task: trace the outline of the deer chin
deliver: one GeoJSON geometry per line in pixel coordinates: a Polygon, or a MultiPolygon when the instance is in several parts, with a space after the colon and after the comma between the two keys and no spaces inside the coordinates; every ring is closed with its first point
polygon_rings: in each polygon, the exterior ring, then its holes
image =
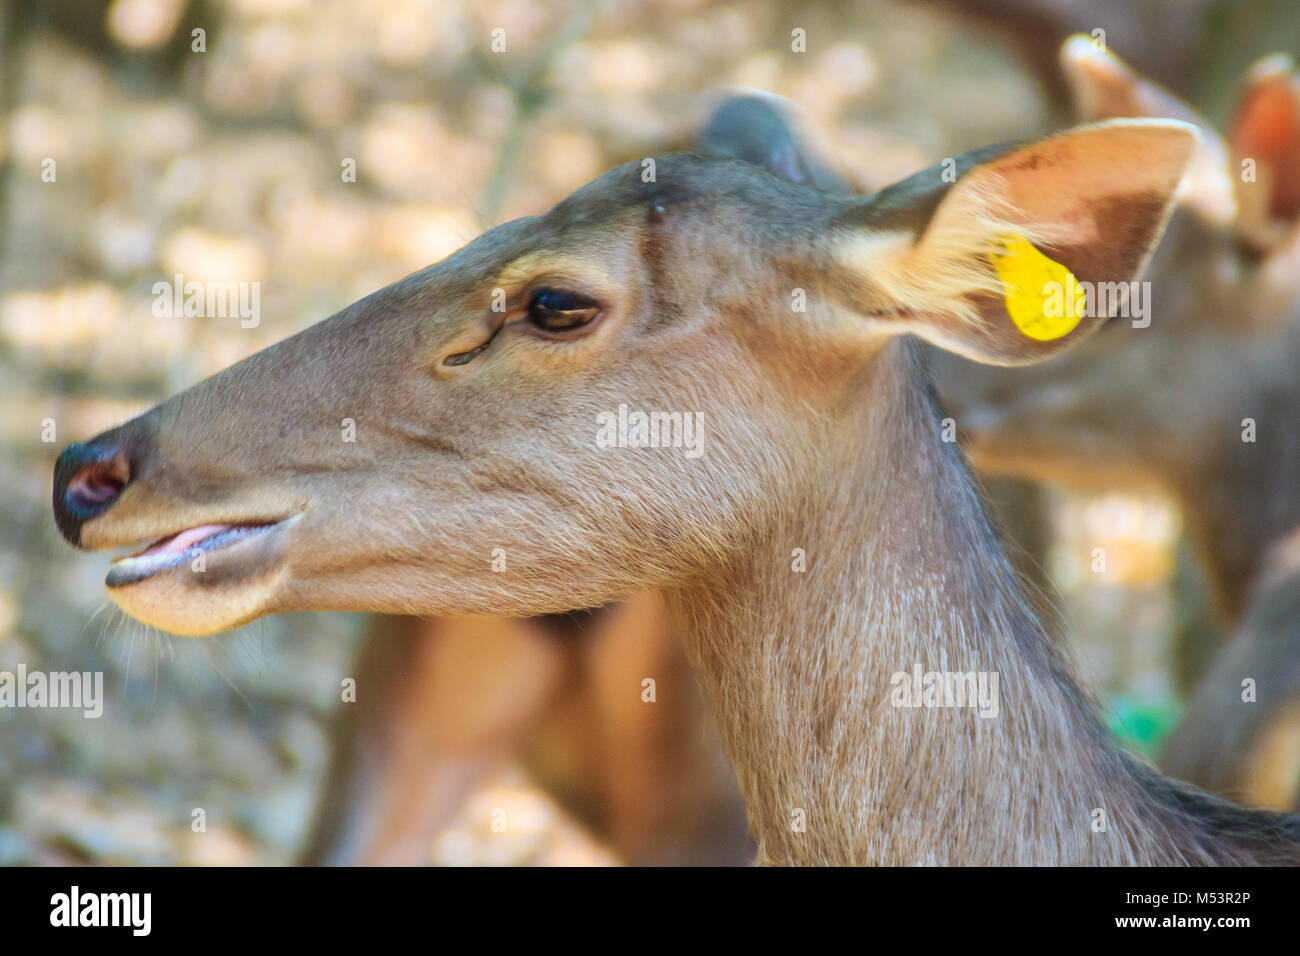
{"type": "Polygon", "coordinates": [[[289,532],[298,515],[278,522],[253,524],[218,524],[195,526],[162,538],[143,550],[114,561],[105,582],[109,597],[129,615],[154,627],[182,636],[202,636],[233,628],[270,612],[288,574],[286,555],[289,532]]]}

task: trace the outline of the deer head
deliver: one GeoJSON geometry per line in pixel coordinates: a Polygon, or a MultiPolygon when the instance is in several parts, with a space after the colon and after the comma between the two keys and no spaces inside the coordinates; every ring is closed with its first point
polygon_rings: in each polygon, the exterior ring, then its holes
{"type": "Polygon", "coordinates": [[[274,612],[308,608],[431,614],[464,612],[530,615],[597,605],[636,590],[694,580],[744,550],[758,526],[799,500],[808,482],[817,482],[827,426],[860,400],[865,374],[888,340],[909,332],[974,360],[1008,365],[1045,359],[1089,335],[1106,315],[1064,321],[1044,316],[1037,292],[1025,293],[1018,275],[1072,276],[1081,281],[1128,281],[1140,270],[1159,236],[1196,138],[1189,126],[1169,121],[1117,121],[1079,128],[1031,144],[976,150],[864,199],[828,193],[731,157],[674,155],[615,168],[542,215],[496,227],[451,256],[193,387],[118,428],[64,450],[56,465],[53,508],[67,540],[89,550],[154,543],[111,567],[108,592],[129,614],[178,634],[207,634],[274,612]],[[674,447],[603,447],[600,433],[627,412],[693,416],[701,454],[674,447]]]}

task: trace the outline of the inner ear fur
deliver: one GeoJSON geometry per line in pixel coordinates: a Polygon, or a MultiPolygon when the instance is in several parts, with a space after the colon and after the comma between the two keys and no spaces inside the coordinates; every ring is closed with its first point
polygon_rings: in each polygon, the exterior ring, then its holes
{"type": "MultiPolygon", "coordinates": [[[[843,234],[836,244],[837,262],[859,281],[860,311],[891,330],[912,332],[967,357],[996,364],[1020,364],[1043,359],[1081,338],[1110,316],[1106,314],[1085,315],[1060,334],[1041,338],[1026,333],[1008,311],[1010,292],[1032,297],[1041,289],[1012,290],[994,260],[1009,240],[1019,249],[1069,273],[1078,283],[1125,283],[1134,279],[1145,265],[1168,220],[1175,191],[1199,140],[1193,126],[1167,120],[1115,120],[1069,130],[1029,144],[988,148],[918,174],[847,211],[835,224],[843,234]]],[[[1026,268],[1025,276],[1064,274],[1026,268]]]]}

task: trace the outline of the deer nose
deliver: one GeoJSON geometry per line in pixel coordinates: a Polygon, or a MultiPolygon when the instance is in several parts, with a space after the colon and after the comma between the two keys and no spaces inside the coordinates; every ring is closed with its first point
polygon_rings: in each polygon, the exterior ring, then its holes
{"type": "Polygon", "coordinates": [[[82,526],[88,520],[109,510],[132,479],[131,463],[125,450],[115,442],[93,441],[72,444],[61,453],[55,465],[53,499],[56,523],[63,536],[72,544],[79,546],[82,526]]]}

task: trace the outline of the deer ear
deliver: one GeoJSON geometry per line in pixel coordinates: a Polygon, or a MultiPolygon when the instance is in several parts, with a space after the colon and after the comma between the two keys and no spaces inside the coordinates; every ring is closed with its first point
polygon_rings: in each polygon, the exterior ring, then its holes
{"type": "Polygon", "coordinates": [[[1196,126],[1201,134],[1201,143],[1176,199],[1211,223],[1227,226],[1235,216],[1234,181],[1229,169],[1229,151],[1227,143],[1202,116],[1180,99],[1151,80],[1135,72],[1113,54],[1097,46],[1089,36],[1077,35],[1065,40],[1060,52],[1060,62],[1070,93],[1076,120],[1085,123],[1121,118],[1162,118],[1179,120],[1196,126]]]}
{"type": "Polygon", "coordinates": [[[1198,144],[1195,128],[1169,120],[1118,120],[1066,131],[1028,145],[983,149],[925,171],[851,207],[831,222],[836,264],[849,273],[847,287],[857,309],[884,331],[913,333],[960,355],[994,364],[1022,364],[1044,359],[1084,336],[1128,302],[1122,295],[1142,269],[1164,229],[1178,184],[1198,144]]]}
{"type": "Polygon", "coordinates": [[[831,192],[846,193],[851,191],[847,183],[813,156],[791,120],[788,109],[777,96],[754,94],[732,95],[715,108],[695,142],[699,152],[718,154],[750,163],[791,181],[814,186],[831,192]]]}
{"type": "Polygon", "coordinates": [[[1261,252],[1270,252],[1280,247],[1291,237],[1300,221],[1300,81],[1290,58],[1280,55],[1261,60],[1249,72],[1229,131],[1237,172],[1238,229],[1242,238],[1261,252]]]}

